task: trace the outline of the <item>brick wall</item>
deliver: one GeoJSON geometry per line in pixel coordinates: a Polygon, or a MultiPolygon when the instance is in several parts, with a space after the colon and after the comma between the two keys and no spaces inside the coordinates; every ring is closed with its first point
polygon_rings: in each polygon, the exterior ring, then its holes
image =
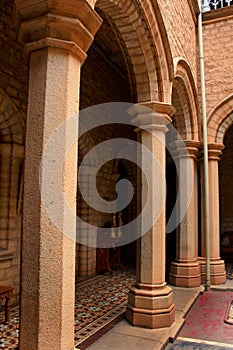
{"type": "Polygon", "coordinates": [[[107,62],[92,46],[88,52],[88,56],[84,64],[81,69],[81,85],[80,108],[81,110],[90,106],[102,103],[109,102],[131,102],[130,88],[126,77],[122,75],[116,70],[111,66],[110,62],[107,62]]]}
{"type": "Polygon", "coordinates": [[[232,63],[233,51],[233,34],[232,30],[233,24],[233,8],[231,7],[214,11],[207,17],[207,14],[203,16],[204,21],[203,30],[203,40],[205,60],[205,70],[206,90],[207,112],[208,113],[221,101],[230,94],[232,94],[233,88],[233,67],[232,63]],[[224,12],[225,16],[220,18],[219,15],[224,12]]]}
{"type": "Polygon", "coordinates": [[[166,29],[173,58],[176,57],[183,57],[190,65],[195,80],[196,78],[196,26],[195,21],[196,21],[188,1],[182,1],[178,0],[170,1],[158,0],[162,15],[163,19],[166,29]]]}

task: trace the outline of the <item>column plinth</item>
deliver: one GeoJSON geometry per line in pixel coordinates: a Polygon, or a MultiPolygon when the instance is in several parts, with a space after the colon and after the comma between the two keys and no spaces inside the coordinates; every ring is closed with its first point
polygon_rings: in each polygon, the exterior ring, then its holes
{"type": "Polygon", "coordinates": [[[130,288],[128,300],[127,313],[127,317],[128,321],[137,326],[148,328],[161,328],[166,327],[172,324],[174,320],[174,305],[172,301],[172,289],[165,284],[159,285],[151,285],[150,290],[147,284],[136,283],[135,286],[130,288]]]}
{"type": "MultiPolygon", "coordinates": [[[[138,242],[137,253],[137,267],[136,276],[137,282],[129,291],[126,315],[127,320],[134,325],[149,328],[155,328],[168,327],[174,322],[174,305],[172,301],[172,289],[165,284],[165,229],[166,225],[165,218],[165,208],[163,200],[163,196],[166,192],[165,177],[165,134],[167,129],[166,125],[171,121],[170,117],[174,112],[173,106],[157,102],[148,103],[135,105],[132,112],[139,127],[137,130],[139,139],[143,146],[147,147],[151,152],[157,164],[152,165],[151,174],[152,172],[151,182],[152,200],[150,208],[151,213],[146,213],[149,221],[153,215],[152,214],[157,208],[161,208],[160,214],[156,221],[151,225],[151,229],[142,236],[138,242]],[[160,172],[155,169],[159,166],[160,172]]],[[[142,183],[141,204],[143,208],[147,195],[148,186],[144,177],[142,177],[142,183]]],[[[142,168],[143,168],[145,155],[142,150],[141,155],[142,168]]]]}

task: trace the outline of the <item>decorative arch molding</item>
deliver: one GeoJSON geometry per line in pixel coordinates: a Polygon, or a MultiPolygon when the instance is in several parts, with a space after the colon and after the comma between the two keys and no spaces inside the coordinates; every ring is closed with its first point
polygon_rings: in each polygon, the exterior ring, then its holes
{"type": "Polygon", "coordinates": [[[223,143],[224,138],[225,134],[228,129],[233,123],[233,93],[229,95],[224,99],[217,104],[210,112],[207,119],[208,133],[208,138],[210,143],[215,142],[219,143],[223,143]]]}
{"type": "Polygon", "coordinates": [[[104,12],[107,16],[113,20],[119,31],[125,44],[133,69],[135,79],[138,102],[154,101],[170,102],[171,83],[173,76],[173,65],[171,53],[167,38],[165,34],[161,32],[160,28],[164,27],[158,5],[154,1],[152,6],[150,1],[143,2],[137,2],[133,0],[128,1],[124,0],[97,0],[95,6],[104,12]]]}
{"type": "Polygon", "coordinates": [[[216,141],[217,143],[221,143],[223,144],[225,134],[228,129],[233,123],[233,111],[231,114],[227,116],[220,125],[217,131],[216,141]]]}
{"type": "Polygon", "coordinates": [[[24,143],[24,136],[25,126],[24,121],[20,113],[15,105],[11,99],[4,90],[0,87],[0,142],[9,143],[15,143],[23,145],[24,143]]]}
{"type": "Polygon", "coordinates": [[[198,113],[199,115],[198,104],[197,91],[195,83],[190,66],[184,59],[180,57],[176,57],[174,60],[174,74],[173,89],[175,89],[179,98],[183,112],[183,118],[179,121],[179,125],[177,125],[178,130],[182,137],[189,140],[193,140],[198,141],[200,133],[198,121],[198,113]]]}

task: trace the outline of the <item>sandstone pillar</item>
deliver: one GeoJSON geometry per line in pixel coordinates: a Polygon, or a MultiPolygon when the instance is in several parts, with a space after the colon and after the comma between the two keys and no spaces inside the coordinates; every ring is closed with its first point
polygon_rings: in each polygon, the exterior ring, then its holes
{"type": "MultiPolygon", "coordinates": [[[[220,284],[225,283],[226,279],[225,265],[223,260],[221,260],[220,255],[220,235],[219,212],[219,183],[218,162],[220,159],[219,157],[224,146],[216,143],[216,144],[208,144],[209,153],[208,151],[209,159],[209,192],[210,214],[209,218],[210,230],[210,274],[211,284],[220,284]]],[[[205,282],[205,258],[206,254],[205,251],[206,247],[205,240],[205,214],[203,209],[202,212],[202,233],[203,231],[202,240],[202,258],[199,259],[201,264],[202,276],[202,281],[205,282]]],[[[202,206],[204,209],[204,178],[202,170],[202,206]]]]}
{"type": "MultiPolygon", "coordinates": [[[[76,224],[75,219],[70,222],[65,205],[65,200],[76,214],[77,152],[77,146],[72,148],[66,158],[66,146],[70,136],[65,127],[50,161],[55,165],[66,159],[65,165],[62,176],[64,198],[59,198],[59,203],[54,203],[57,207],[57,215],[62,223],[62,229],[58,228],[55,222],[49,218],[41,197],[40,186],[46,186],[48,179],[45,175],[45,170],[42,164],[39,180],[40,161],[47,143],[57,128],[70,117],[77,113],[79,100],[80,67],[86,56],[85,52],[89,47],[101,22],[99,17],[85,0],[69,1],[59,1],[47,0],[42,2],[35,0],[15,1],[15,22],[19,28],[19,40],[25,44],[25,51],[29,56],[30,69],[25,158],[22,251],[20,339],[20,350],[51,350],[55,349],[70,350],[74,348],[74,298],[75,276],[75,240],[76,224]],[[69,229],[69,236],[62,234],[69,229]]],[[[74,117],[72,128],[78,133],[78,120],[74,117]]],[[[55,174],[53,186],[57,179],[55,174]]]]}
{"type": "Polygon", "coordinates": [[[200,286],[201,282],[200,265],[198,261],[198,197],[197,174],[196,154],[198,153],[198,148],[199,143],[194,141],[185,141],[180,144],[180,147],[177,141],[177,159],[178,181],[181,181],[179,191],[180,191],[179,202],[179,213],[177,213],[178,218],[183,206],[187,207],[185,216],[179,220],[180,222],[176,232],[176,261],[171,264],[170,283],[177,286],[188,287],[193,287],[200,286]]]}
{"type": "MultiPolygon", "coordinates": [[[[149,231],[142,236],[138,244],[137,265],[137,280],[135,286],[130,289],[126,314],[127,320],[134,325],[150,328],[157,328],[170,326],[174,320],[174,305],[172,301],[172,290],[166,285],[165,278],[165,229],[166,225],[165,218],[165,206],[161,195],[161,191],[166,191],[166,185],[164,181],[165,177],[165,134],[167,130],[166,125],[171,121],[170,117],[174,111],[173,106],[157,102],[135,105],[135,114],[138,116],[134,119],[143,127],[138,129],[138,138],[144,146],[148,148],[156,159],[157,165],[161,171],[160,173],[154,168],[151,175],[151,183],[152,201],[150,209],[151,212],[147,214],[146,220],[150,220],[157,208],[161,209],[160,215],[149,231]],[[146,111],[142,107],[150,107],[146,111]]],[[[148,187],[145,177],[141,176],[142,185],[137,188],[141,188],[141,202],[143,206],[148,194],[148,187]]],[[[140,156],[143,168],[145,154],[142,149],[140,156]]]]}

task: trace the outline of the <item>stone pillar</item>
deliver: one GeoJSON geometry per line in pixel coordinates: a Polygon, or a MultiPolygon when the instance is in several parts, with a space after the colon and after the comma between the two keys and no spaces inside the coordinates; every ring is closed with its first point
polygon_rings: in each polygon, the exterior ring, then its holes
{"type": "Polygon", "coordinates": [[[200,265],[198,261],[198,197],[197,174],[196,156],[198,152],[198,148],[199,143],[194,141],[186,141],[181,143],[181,145],[177,144],[177,168],[179,176],[178,181],[182,181],[179,188],[180,194],[179,213],[183,209],[182,206],[188,207],[185,215],[177,228],[176,235],[176,261],[171,264],[170,283],[182,287],[193,287],[200,286],[201,282],[200,265]],[[189,192],[192,187],[192,193],[189,192]]]}
{"type": "MultiPolygon", "coordinates": [[[[146,220],[150,220],[153,212],[160,208],[161,212],[157,220],[148,232],[140,238],[138,245],[136,284],[129,290],[128,303],[126,313],[127,320],[134,325],[149,328],[158,328],[170,326],[174,320],[174,305],[172,301],[172,289],[166,285],[165,278],[165,230],[166,226],[165,213],[165,206],[161,195],[161,191],[166,191],[165,174],[165,134],[167,130],[166,125],[171,121],[170,117],[174,112],[173,106],[167,104],[155,102],[136,105],[134,113],[138,116],[134,120],[144,128],[138,129],[138,138],[144,146],[148,148],[156,159],[161,172],[158,172],[155,168],[152,172],[151,182],[152,200],[150,211],[147,215],[146,220]],[[151,109],[144,110],[145,106],[151,109]]],[[[148,186],[145,177],[142,177],[141,193],[141,198],[142,208],[147,197],[148,186]]],[[[142,168],[145,161],[146,155],[142,149],[141,156],[142,168]]]]}
{"type": "MultiPolygon", "coordinates": [[[[215,285],[225,283],[226,279],[226,274],[224,261],[220,257],[220,234],[219,211],[219,183],[218,162],[220,159],[221,151],[225,145],[221,144],[214,143],[208,145],[209,167],[209,198],[210,214],[209,218],[210,230],[210,276],[211,284],[215,285]]],[[[202,189],[202,224],[202,256],[199,260],[201,264],[202,276],[202,281],[205,282],[205,258],[206,254],[205,233],[205,223],[204,200],[204,184],[203,165],[202,161],[202,179],[201,183],[202,189]]]]}
{"type": "MultiPolygon", "coordinates": [[[[70,222],[65,205],[66,200],[69,204],[75,216],[76,210],[77,163],[77,146],[72,148],[66,157],[66,145],[70,137],[66,130],[62,133],[52,159],[54,165],[66,159],[62,177],[62,190],[65,198],[59,198],[59,203],[54,203],[58,208],[57,215],[62,223],[63,227],[59,229],[54,221],[49,218],[41,197],[40,186],[45,186],[48,179],[45,176],[45,170],[42,165],[39,179],[41,157],[48,141],[56,129],[66,120],[77,113],[79,104],[80,67],[86,56],[85,52],[89,47],[97,30],[101,23],[101,19],[85,0],[71,1],[59,1],[47,0],[42,2],[35,0],[15,1],[15,22],[19,28],[19,40],[25,44],[25,52],[29,55],[30,65],[26,142],[25,147],[25,164],[22,247],[20,341],[20,349],[25,350],[70,350],[74,348],[74,305],[75,271],[75,242],[76,224],[75,219],[70,222]],[[69,229],[69,237],[62,233],[69,229]]],[[[77,130],[78,136],[78,119],[73,118],[73,130],[77,130]]],[[[57,179],[53,173],[55,184],[57,179]]]]}

